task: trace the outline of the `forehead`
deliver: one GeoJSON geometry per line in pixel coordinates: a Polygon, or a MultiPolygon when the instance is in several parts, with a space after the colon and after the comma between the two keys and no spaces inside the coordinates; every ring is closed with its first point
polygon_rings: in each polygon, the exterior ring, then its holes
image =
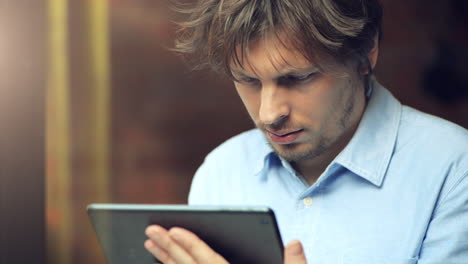
{"type": "Polygon", "coordinates": [[[232,72],[244,72],[257,75],[272,73],[280,73],[306,69],[316,67],[316,64],[305,57],[303,53],[286,40],[281,39],[281,35],[270,35],[250,42],[245,48],[237,47],[235,57],[231,60],[230,67],[232,72]]]}

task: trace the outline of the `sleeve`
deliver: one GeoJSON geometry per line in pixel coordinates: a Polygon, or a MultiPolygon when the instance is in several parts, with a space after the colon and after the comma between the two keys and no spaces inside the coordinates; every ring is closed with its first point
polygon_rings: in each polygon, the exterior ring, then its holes
{"type": "Polygon", "coordinates": [[[441,197],[441,201],[434,212],[421,248],[418,264],[464,264],[468,263],[468,171],[465,171],[459,179],[453,184],[445,195],[441,197]]]}

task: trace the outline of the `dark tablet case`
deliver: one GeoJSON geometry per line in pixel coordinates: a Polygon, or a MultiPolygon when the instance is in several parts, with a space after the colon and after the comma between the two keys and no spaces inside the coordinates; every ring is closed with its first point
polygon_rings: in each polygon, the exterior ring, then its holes
{"type": "Polygon", "coordinates": [[[88,207],[88,212],[107,260],[107,264],[150,264],[155,263],[155,259],[144,247],[144,242],[147,238],[144,232],[147,226],[151,224],[158,224],[168,229],[175,226],[186,228],[196,234],[217,252],[232,264],[283,264],[283,246],[273,211],[265,207],[199,207],[176,205],[139,205],[93,204],[88,207]]]}

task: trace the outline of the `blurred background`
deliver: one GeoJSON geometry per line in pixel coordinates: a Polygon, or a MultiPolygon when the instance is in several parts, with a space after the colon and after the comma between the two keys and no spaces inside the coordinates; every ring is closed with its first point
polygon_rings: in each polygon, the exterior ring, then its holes
{"type": "MultiPolygon", "coordinates": [[[[91,203],[185,203],[192,176],[208,152],[226,139],[253,126],[230,82],[209,72],[190,72],[179,58],[168,50],[173,44],[175,25],[171,22],[177,17],[168,10],[168,2],[164,0],[18,0],[14,1],[0,1],[0,9],[15,11],[2,13],[3,17],[11,17],[10,24],[1,23],[0,56],[8,56],[14,46],[22,56],[12,59],[22,61],[16,73],[3,62],[2,70],[5,77],[17,78],[32,77],[30,85],[45,85],[46,210],[47,263],[68,264],[85,264],[106,263],[86,215],[86,206],[91,203]],[[24,38],[16,37],[15,24],[22,24],[27,33],[24,38]]],[[[468,27],[468,0],[384,0],[384,35],[376,72],[377,78],[405,104],[452,121],[464,127],[468,128],[468,27]]]]}

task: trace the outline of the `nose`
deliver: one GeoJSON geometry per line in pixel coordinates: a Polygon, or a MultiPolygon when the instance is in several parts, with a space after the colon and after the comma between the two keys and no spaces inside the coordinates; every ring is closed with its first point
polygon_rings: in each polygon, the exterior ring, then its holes
{"type": "Polygon", "coordinates": [[[261,96],[261,100],[259,114],[259,121],[263,124],[269,125],[274,124],[284,119],[289,116],[290,112],[290,108],[287,102],[286,96],[281,89],[281,88],[274,85],[262,87],[261,96]]]}

